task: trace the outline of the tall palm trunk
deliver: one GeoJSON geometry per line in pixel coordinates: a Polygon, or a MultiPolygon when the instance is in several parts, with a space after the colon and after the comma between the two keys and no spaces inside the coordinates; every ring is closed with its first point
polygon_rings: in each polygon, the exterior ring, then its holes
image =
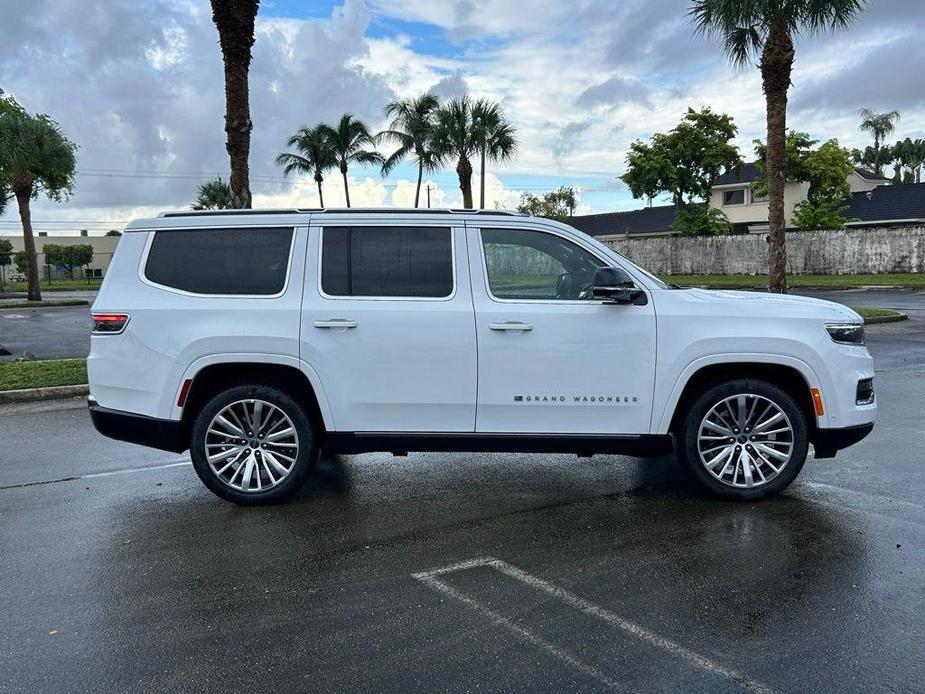
{"type": "Polygon", "coordinates": [[[231,191],[231,207],[235,209],[250,208],[252,204],[249,182],[249,154],[250,136],[253,126],[250,118],[248,77],[251,58],[251,48],[254,42],[254,22],[260,0],[212,0],[213,20],[218,30],[224,65],[226,111],[225,115],[226,147],[230,160],[230,171],[229,184],[231,191]]]}
{"type": "Polygon", "coordinates": [[[37,256],[31,220],[30,202],[32,195],[32,183],[14,185],[14,193],[17,201],[23,232],[24,244],[27,266],[27,296],[29,301],[41,301],[40,280],[38,272],[37,256]]]}
{"type": "Polygon", "coordinates": [[[485,180],[486,158],[486,148],[483,146],[480,153],[481,158],[480,167],[480,209],[485,209],[485,180]]]}
{"type": "Polygon", "coordinates": [[[878,175],[882,175],[882,166],[880,158],[880,146],[879,133],[875,131],[874,150],[875,172],[878,175]]]}
{"type": "Polygon", "coordinates": [[[343,178],[345,193],[346,203],[346,207],[349,208],[351,207],[347,174],[348,168],[346,164],[341,164],[340,169],[343,178]]]}
{"type": "Polygon", "coordinates": [[[314,178],[316,182],[318,190],[319,196],[320,207],[324,209],[323,193],[322,189],[323,177],[320,171],[316,171],[314,178]]]}
{"type": "Polygon", "coordinates": [[[456,168],[460,184],[460,188],[462,195],[464,208],[470,209],[474,207],[473,202],[471,181],[472,171],[472,166],[470,161],[466,155],[461,155],[456,168]]]}
{"type": "Polygon", "coordinates": [[[769,200],[769,287],[771,292],[782,293],[787,292],[786,267],[786,250],[784,204],[785,177],[784,172],[787,100],[794,57],[794,46],[786,27],[774,26],[770,30],[764,47],[760,64],[764,92],[766,97],[767,121],[767,150],[766,171],[769,200]]]}
{"type": "Polygon", "coordinates": [[[419,206],[420,191],[421,189],[423,173],[423,163],[419,157],[418,166],[418,171],[414,204],[414,208],[417,209],[419,206]]]}

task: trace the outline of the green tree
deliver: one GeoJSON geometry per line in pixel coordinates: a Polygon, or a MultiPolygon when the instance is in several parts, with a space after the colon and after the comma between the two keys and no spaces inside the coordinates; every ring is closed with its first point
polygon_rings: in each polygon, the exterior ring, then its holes
{"type": "Polygon", "coordinates": [[[901,116],[899,112],[895,110],[883,113],[875,113],[871,109],[865,108],[859,112],[860,119],[859,130],[874,135],[873,155],[873,166],[876,173],[882,176],[882,166],[889,160],[881,158],[881,146],[884,138],[894,132],[896,122],[900,120],[901,116]]]}
{"type": "Polygon", "coordinates": [[[440,104],[438,98],[431,93],[424,93],[417,97],[398,100],[388,103],[385,108],[385,115],[391,119],[387,129],[377,134],[377,139],[394,142],[399,146],[382,164],[382,175],[386,176],[406,157],[412,157],[417,167],[417,179],[415,193],[414,207],[418,208],[424,171],[433,172],[442,165],[442,158],[434,145],[435,116],[440,104]]]}
{"type": "Polygon", "coordinates": [[[517,207],[517,211],[537,217],[543,217],[565,223],[570,217],[574,216],[574,212],[579,202],[578,195],[574,188],[564,186],[539,196],[527,193],[522,193],[520,202],[517,207]]]}
{"type": "Polygon", "coordinates": [[[807,200],[799,203],[795,208],[793,221],[796,227],[805,231],[821,229],[843,229],[847,220],[843,214],[848,205],[851,192],[848,177],[854,170],[848,151],[840,146],[836,139],[831,139],[806,155],[803,161],[804,174],[800,179],[808,182],[807,200]]]}
{"type": "Polygon", "coordinates": [[[470,157],[478,151],[478,140],[474,122],[472,102],[466,96],[455,98],[444,104],[437,111],[434,139],[436,151],[443,157],[457,159],[456,171],[465,208],[474,208],[473,202],[471,180],[473,171],[470,157]]]}
{"type": "MultiPolygon", "coordinates": [[[[818,141],[810,137],[808,133],[797,131],[791,131],[786,135],[783,175],[785,181],[796,182],[806,181],[808,175],[805,164],[806,159],[818,141]]],[[[756,162],[759,171],[759,175],[754,182],[752,187],[755,195],[763,197],[768,195],[768,187],[766,173],[767,149],[766,144],[759,140],[753,140],[756,162]]]]}
{"type": "Polygon", "coordinates": [[[874,147],[868,145],[863,150],[855,148],[851,150],[851,155],[852,161],[855,165],[869,169],[876,172],[879,165],[882,165],[881,159],[884,154],[883,148],[875,151],[874,147]]]}
{"type": "Polygon", "coordinates": [[[473,122],[477,147],[480,157],[480,209],[485,209],[485,190],[486,160],[496,163],[510,160],[515,156],[517,148],[516,129],[506,120],[501,104],[484,99],[480,99],[473,104],[473,122]]]}
{"type": "Polygon", "coordinates": [[[85,244],[64,245],[50,244],[44,244],[43,249],[46,264],[55,266],[67,272],[69,277],[73,280],[73,272],[75,268],[89,265],[93,260],[93,245],[85,244]]]}
{"type": "Polygon", "coordinates": [[[117,230],[111,230],[107,232],[106,232],[105,236],[110,237],[121,237],[123,233],[117,230]]]}
{"type": "Polygon", "coordinates": [[[766,108],[768,150],[766,165],[769,199],[769,287],[771,291],[784,293],[787,289],[784,202],[784,170],[787,102],[795,55],[794,38],[802,32],[814,33],[848,27],[863,8],[866,0],[702,0],[693,0],[690,13],[698,30],[719,39],[732,62],[744,66],[758,55],[766,108]]]}
{"type": "Polygon", "coordinates": [[[255,40],[254,28],[260,0],[211,0],[213,20],[218,32],[224,67],[225,97],[226,106],[225,117],[226,147],[230,162],[231,209],[251,208],[252,202],[249,181],[249,163],[250,134],[253,128],[249,108],[249,69],[252,55],[251,50],[255,40]]]}
{"type": "Polygon", "coordinates": [[[727,216],[719,209],[710,207],[707,203],[696,203],[681,206],[677,209],[675,219],[670,228],[683,236],[710,236],[727,235],[731,233],[732,229],[731,223],[727,216]]]}
{"type": "Polygon", "coordinates": [[[350,114],[344,114],[335,128],[324,124],[319,125],[322,134],[329,141],[334,153],[335,166],[340,170],[343,180],[347,208],[351,207],[347,174],[350,164],[371,165],[382,166],[384,160],[381,154],[375,150],[376,143],[365,124],[350,114]]]}
{"type": "Polygon", "coordinates": [[[45,114],[28,114],[12,97],[4,97],[0,92],[0,182],[9,187],[16,199],[23,231],[24,246],[27,262],[28,298],[33,301],[41,300],[41,296],[30,204],[40,193],[55,201],[66,198],[73,189],[76,169],[76,146],[62,132],[58,124],[45,114]]]}
{"type": "Polygon", "coordinates": [[[16,267],[19,274],[27,274],[28,270],[28,259],[25,251],[18,251],[13,254],[13,263],[16,267]]]}
{"type": "Polygon", "coordinates": [[[882,146],[884,162],[892,163],[894,169],[893,184],[910,184],[920,182],[920,167],[923,161],[923,153],[922,140],[914,140],[907,138],[889,146],[882,146]]]}
{"type": "Polygon", "coordinates": [[[12,198],[12,194],[9,189],[7,185],[2,181],[0,181],[0,216],[2,216],[6,209],[8,203],[12,198]]]}
{"type": "Polygon", "coordinates": [[[198,186],[196,199],[191,206],[193,210],[211,210],[232,209],[232,192],[230,186],[220,177],[215,177],[198,186]]]}
{"type": "Polygon", "coordinates": [[[325,173],[336,166],[336,154],[331,141],[321,124],[313,128],[304,126],[286,141],[287,146],[296,149],[296,153],[288,152],[279,154],[275,160],[278,165],[283,166],[284,174],[288,175],[294,172],[312,175],[318,189],[320,207],[324,208],[323,191],[322,187],[325,173]]]}
{"type": "Polygon", "coordinates": [[[5,268],[12,264],[12,243],[7,239],[0,238],[0,291],[3,291],[5,276],[5,268]]]}
{"type": "Polygon", "coordinates": [[[638,140],[632,143],[626,158],[627,171],[621,177],[635,198],[653,198],[661,194],[670,194],[675,205],[681,206],[708,198],[714,180],[724,172],[741,166],[741,159],[737,148],[732,142],[737,133],[737,128],[730,116],[713,112],[709,107],[698,111],[689,108],[679,125],[667,133],[655,133],[648,144],[638,140]]]}

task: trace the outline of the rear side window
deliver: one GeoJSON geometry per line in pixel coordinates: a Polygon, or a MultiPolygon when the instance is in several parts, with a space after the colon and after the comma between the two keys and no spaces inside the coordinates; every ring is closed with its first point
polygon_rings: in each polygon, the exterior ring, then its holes
{"type": "Polygon", "coordinates": [[[321,284],[324,293],[331,296],[445,298],[453,293],[453,267],[451,229],[439,227],[325,227],[322,237],[321,284]]]}
{"type": "Polygon", "coordinates": [[[229,295],[274,295],[280,293],[285,285],[293,232],[293,228],[235,228],[230,229],[172,230],[157,231],[151,244],[145,268],[145,277],[152,282],[172,288],[198,294],[229,295]]]}

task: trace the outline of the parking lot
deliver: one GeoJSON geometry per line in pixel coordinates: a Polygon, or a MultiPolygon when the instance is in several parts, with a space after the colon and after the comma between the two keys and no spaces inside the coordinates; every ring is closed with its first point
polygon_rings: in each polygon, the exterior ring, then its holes
{"type": "Polygon", "coordinates": [[[0,412],[0,690],[7,691],[550,691],[921,691],[925,668],[925,425],[925,317],[913,306],[910,322],[869,327],[868,344],[876,359],[880,417],[871,437],[832,460],[810,461],[793,486],[779,498],[753,504],[719,502],[703,495],[671,459],[645,460],[615,456],[413,454],[403,458],[374,454],[323,459],[312,481],[294,502],[278,507],[238,508],[216,499],[201,485],[185,457],[106,440],[94,433],[82,402],[11,405],[0,412]]]}

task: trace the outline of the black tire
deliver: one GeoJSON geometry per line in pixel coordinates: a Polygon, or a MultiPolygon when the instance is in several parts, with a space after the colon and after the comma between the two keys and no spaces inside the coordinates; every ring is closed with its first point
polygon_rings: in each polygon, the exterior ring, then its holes
{"type": "MultiPolygon", "coordinates": [[[[196,415],[190,434],[190,452],[194,468],[201,481],[216,495],[228,501],[241,505],[259,505],[277,503],[289,498],[304,485],[312,471],[318,458],[320,433],[302,406],[286,392],[271,386],[252,384],[235,386],[221,392],[209,400],[196,415]],[[214,417],[232,403],[250,399],[261,400],[271,404],[283,412],[290,419],[298,437],[298,446],[295,462],[286,476],[275,485],[262,491],[239,491],[220,479],[207,460],[206,447],[206,434],[214,417]]],[[[258,468],[258,477],[262,474],[258,468]]]]}
{"type": "Polygon", "coordinates": [[[676,437],[677,456],[688,474],[715,495],[738,500],[754,500],[777,494],[788,486],[800,472],[805,462],[808,451],[808,428],[805,415],[792,396],[779,387],[765,381],[750,379],[735,379],[709,387],[696,398],[683,416],[676,437]],[[734,487],[711,474],[701,460],[698,445],[698,433],[702,422],[712,408],[726,399],[741,394],[753,394],[767,399],[776,404],[789,420],[793,433],[793,442],[790,458],[778,474],[767,482],[753,488],[734,487]]]}

